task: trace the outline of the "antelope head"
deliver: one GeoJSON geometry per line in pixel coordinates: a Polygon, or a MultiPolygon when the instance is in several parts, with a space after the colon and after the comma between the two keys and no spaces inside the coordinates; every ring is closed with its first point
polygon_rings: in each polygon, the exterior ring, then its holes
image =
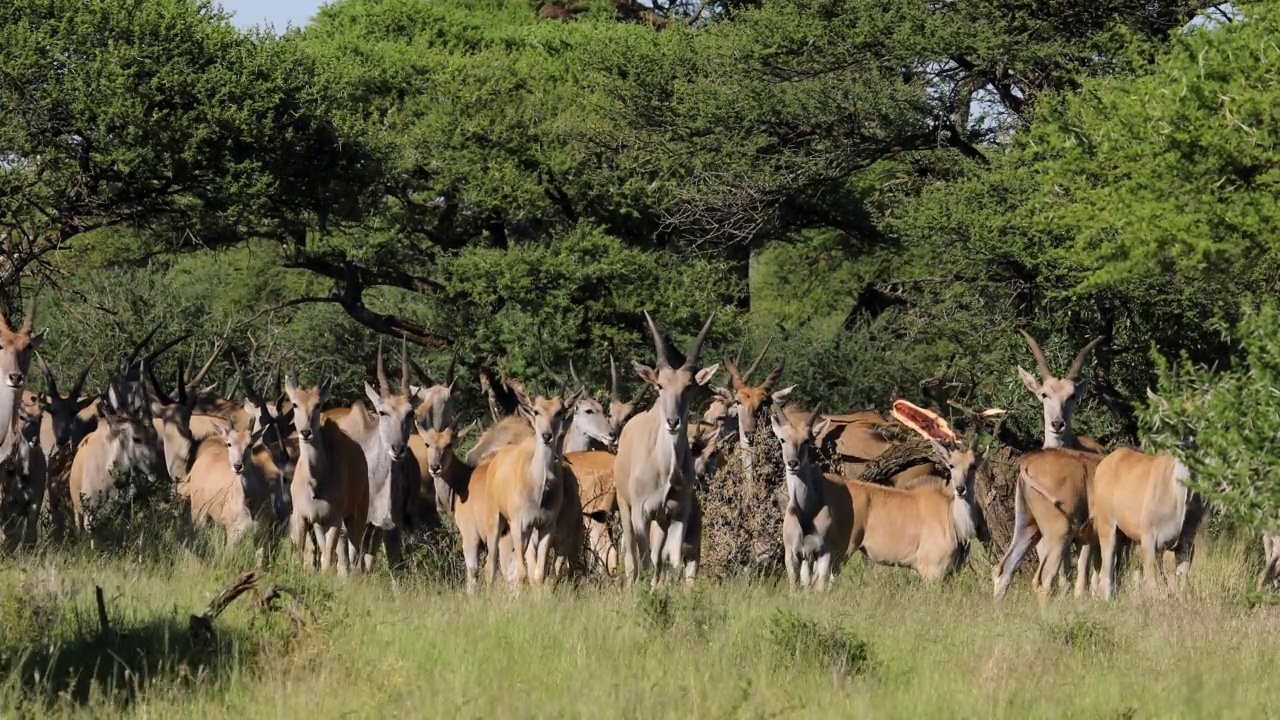
{"type": "Polygon", "coordinates": [[[379,387],[376,391],[366,382],[365,391],[378,416],[378,432],[393,461],[399,461],[406,451],[408,438],[414,427],[414,412],[419,401],[417,395],[411,392],[409,384],[409,367],[406,344],[402,341],[401,367],[402,371],[398,393],[391,390],[386,374],[381,342],[379,344],[377,359],[377,376],[379,387]]]}
{"type": "Polygon", "coordinates": [[[984,451],[978,448],[978,433],[974,432],[968,445],[962,450],[951,447],[936,440],[929,440],[938,458],[942,460],[948,471],[946,487],[957,499],[971,503],[976,475],[984,460],[984,451]]]}
{"type": "Polygon", "coordinates": [[[41,394],[32,392],[23,392],[18,408],[18,414],[19,430],[21,438],[28,446],[34,447],[40,442],[40,428],[46,408],[46,403],[44,398],[41,394]]]}
{"type": "Polygon", "coordinates": [[[784,413],[776,407],[770,414],[772,432],[779,441],[781,446],[786,476],[798,476],[811,462],[811,456],[816,438],[825,433],[831,421],[828,417],[819,423],[820,403],[812,411],[805,421],[798,427],[791,423],[784,413]]]}
{"type": "Polygon", "coordinates": [[[610,351],[608,355],[610,370],[610,401],[608,412],[609,430],[615,441],[621,436],[622,429],[626,423],[635,412],[649,385],[642,384],[630,401],[624,401],[620,389],[617,371],[613,355],[610,351]]]}
{"type": "Polygon", "coordinates": [[[243,488],[246,484],[245,472],[248,465],[252,460],[252,449],[262,436],[263,428],[252,431],[246,428],[238,430],[226,427],[219,423],[213,423],[214,429],[226,445],[230,467],[240,480],[243,488]]]}
{"type": "Polygon", "coordinates": [[[771,339],[744,373],[739,371],[740,356],[732,360],[725,354],[723,360],[731,381],[732,389],[716,388],[717,396],[729,402],[731,412],[736,413],[741,444],[749,444],[756,431],[759,413],[777,401],[782,400],[794,390],[795,385],[775,391],[771,391],[781,375],[785,362],[780,362],[760,385],[752,385],[749,378],[758,368],[771,343],[771,339]]]}
{"type": "Polygon", "coordinates": [[[82,396],[83,385],[96,360],[96,355],[90,360],[77,377],[69,394],[65,396],[59,392],[54,373],[43,357],[36,353],[36,359],[46,379],[46,393],[44,398],[51,421],[57,446],[71,443],[74,428],[80,413],[93,404],[95,398],[82,396]]]}
{"type": "Polygon", "coordinates": [[[458,357],[456,351],[449,366],[443,383],[434,382],[426,371],[413,360],[409,358],[408,362],[423,385],[410,386],[410,393],[418,404],[420,417],[416,420],[420,425],[425,419],[431,428],[442,429],[454,426],[454,407],[452,399],[452,390],[456,379],[455,370],[458,357]]]}
{"type": "Polygon", "coordinates": [[[430,477],[434,480],[442,480],[450,465],[454,460],[453,448],[460,443],[476,424],[472,424],[459,430],[452,426],[447,426],[442,429],[438,429],[428,422],[419,420],[417,424],[417,432],[426,447],[426,463],[430,477]]]}
{"type": "Polygon", "coordinates": [[[154,477],[161,477],[161,473],[167,473],[163,456],[159,449],[159,437],[146,409],[138,413],[138,396],[144,408],[148,408],[145,387],[138,384],[127,392],[121,390],[122,384],[117,377],[110,383],[105,399],[100,399],[94,408],[101,424],[105,423],[119,444],[123,464],[128,467],[142,469],[154,477]]]}
{"type": "Polygon", "coordinates": [[[319,386],[300,387],[295,374],[291,374],[285,380],[286,394],[293,406],[294,423],[300,442],[308,446],[320,443],[321,413],[322,404],[329,393],[331,380],[326,378],[319,386]]]}
{"type": "Polygon", "coordinates": [[[1038,343],[1025,331],[1019,330],[1026,341],[1036,362],[1039,373],[1039,377],[1018,366],[1018,372],[1024,384],[1042,403],[1044,415],[1045,441],[1046,447],[1072,446],[1076,441],[1072,429],[1071,422],[1074,409],[1085,388],[1085,383],[1081,378],[1083,367],[1089,355],[1105,337],[1097,337],[1078,352],[1065,376],[1061,378],[1054,376],[1038,343]]]}
{"type": "Polygon", "coordinates": [[[547,397],[540,394],[535,382],[531,398],[520,385],[514,385],[513,388],[518,399],[518,413],[532,426],[536,440],[542,444],[558,451],[559,444],[567,425],[566,420],[568,408],[575,406],[581,393],[577,392],[565,399],[563,387],[560,393],[547,397]]]}
{"type": "Polygon", "coordinates": [[[32,353],[44,340],[44,331],[32,335],[32,326],[35,314],[35,303],[27,314],[20,328],[16,332],[12,330],[6,318],[0,313],[0,377],[8,388],[21,389],[24,383],[26,374],[29,368],[32,353]]]}
{"type": "Polygon", "coordinates": [[[707,385],[719,367],[718,363],[705,368],[699,368],[699,354],[714,318],[714,312],[710,315],[679,366],[674,366],[670,363],[666,341],[647,310],[644,315],[654,343],[656,354],[656,366],[651,368],[633,360],[636,372],[646,383],[654,387],[658,395],[655,407],[661,423],[671,435],[679,436],[685,434],[689,399],[693,388],[707,385]]]}
{"type": "Polygon", "coordinates": [[[573,383],[577,388],[574,403],[570,406],[573,416],[572,424],[585,435],[607,447],[613,447],[618,437],[614,432],[610,418],[606,413],[603,405],[596,399],[578,376],[570,359],[570,373],[573,383]]]}
{"type": "Polygon", "coordinates": [[[693,439],[690,447],[695,456],[694,464],[695,472],[695,477],[701,481],[705,479],[715,472],[717,465],[716,461],[720,443],[723,437],[720,428],[714,428],[698,434],[693,439]]]}

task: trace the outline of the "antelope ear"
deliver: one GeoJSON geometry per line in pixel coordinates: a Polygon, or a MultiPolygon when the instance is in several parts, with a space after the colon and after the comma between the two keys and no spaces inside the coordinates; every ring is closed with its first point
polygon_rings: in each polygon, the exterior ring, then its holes
{"type": "Polygon", "coordinates": [[[811,435],[815,438],[824,436],[829,429],[831,422],[831,418],[826,418],[811,430],[811,435]]]}
{"type": "Polygon", "coordinates": [[[950,449],[936,439],[930,439],[930,443],[936,455],[945,462],[950,462],[950,449]]]}
{"type": "Polygon", "coordinates": [[[716,363],[708,367],[700,369],[695,376],[695,382],[700,386],[705,386],[711,381],[715,374],[720,369],[720,364],[716,363]]]}
{"type": "Polygon", "coordinates": [[[455,442],[461,440],[479,424],[479,421],[474,421],[460,430],[455,432],[455,442]]]}
{"type": "Polygon", "coordinates": [[[637,361],[633,360],[633,366],[638,376],[646,383],[656,386],[658,381],[657,372],[652,368],[637,361]]]}
{"type": "Polygon", "coordinates": [[[364,385],[365,393],[372,403],[375,410],[381,406],[381,398],[377,391],[367,382],[364,385]]]}
{"type": "Polygon", "coordinates": [[[1017,369],[1018,373],[1024,384],[1032,393],[1039,394],[1041,390],[1041,384],[1038,378],[1020,366],[1017,369]]]}
{"type": "Polygon", "coordinates": [[[793,392],[797,386],[796,385],[792,385],[785,388],[783,388],[772,393],[770,397],[776,402],[783,400],[793,392]]]}
{"type": "Polygon", "coordinates": [[[43,329],[31,337],[30,336],[29,347],[33,349],[38,348],[43,342],[46,335],[47,329],[43,329]]]}

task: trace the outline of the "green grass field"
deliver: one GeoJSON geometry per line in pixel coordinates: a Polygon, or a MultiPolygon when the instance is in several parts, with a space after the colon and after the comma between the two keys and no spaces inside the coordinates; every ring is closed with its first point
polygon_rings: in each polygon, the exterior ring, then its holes
{"type": "Polygon", "coordinates": [[[989,567],[980,554],[952,584],[928,587],[907,571],[869,566],[859,557],[848,566],[836,589],[824,596],[791,596],[781,583],[703,581],[693,590],[658,594],[592,585],[513,593],[503,587],[470,599],[451,584],[410,577],[394,584],[385,573],[349,579],[300,575],[289,562],[265,571],[265,580],[294,586],[303,594],[310,618],[300,632],[285,612],[263,613],[251,599],[240,599],[215,620],[216,641],[191,641],[187,621],[247,566],[244,559],[202,560],[189,555],[140,561],[73,550],[4,561],[0,576],[0,662],[6,677],[0,699],[2,716],[134,713],[145,717],[638,717],[1085,717],[1089,718],[1264,717],[1280,712],[1280,675],[1274,673],[1280,610],[1251,593],[1259,549],[1245,540],[1204,540],[1189,587],[1177,595],[1148,596],[1129,585],[1112,605],[1061,599],[1042,612],[1022,579],[998,607],[990,599],[989,567]],[[103,587],[112,633],[99,632],[93,586],[103,587]]]}

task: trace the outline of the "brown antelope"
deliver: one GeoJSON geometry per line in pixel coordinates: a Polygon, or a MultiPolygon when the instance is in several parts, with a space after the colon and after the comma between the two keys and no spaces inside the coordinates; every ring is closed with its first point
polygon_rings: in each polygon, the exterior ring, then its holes
{"type": "Polygon", "coordinates": [[[816,407],[800,425],[792,424],[781,411],[770,413],[772,431],[781,444],[788,501],[784,511],[783,532],[784,558],[790,587],[794,591],[799,587],[824,590],[831,576],[832,552],[836,540],[833,514],[824,494],[825,477],[820,468],[811,461],[814,438],[825,430],[829,419],[816,426],[820,408],[816,407]]]}
{"type": "Polygon", "coordinates": [[[1099,592],[1106,600],[1112,597],[1114,563],[1118,534],[1137,544],[1141,547],[1143,578],[1149,590],[1157,586],[1157,569],[1162,570],[1159,553],[1171,549],[1175,551],[1177,580],[1182,581],[1188,573],[1193,559],[1195,536],[1205,512],[1203,496],[1187,487],[1189,469],[1178,459],[1170,454],[1149,455],[1130,448],[1119,448],[1108,455],[1098,465],[1089,493],[1088,503],[1100,551],[1099,592]]]}
{"type": "Polygon", "coordinates": [[[637,374],[657,390],[658,398],[652,409],[634,416],[626,424],[620,437],[615,467],[616,492],[622,523],[622,544],[627,583],[633,583],[637,578],[644,549],[648,544],[654,571],[653,586],[661,584],[663,557],[675,573],[684,568],[686,581],[691,583],[696,577],[698,562],[685,562],[684,554],[691,511],[694,503],[695,457],[690,450],[687,433],[688,403],[694,387],[706,385],[718,369],[718,363],[704,369],[698,366],[699,353],[714,319],[714,313],[709,317],[678,367],[671,365],[665,340],[646,310],[645,318],[655,346],[657,364],[652,368],[633,361],[637,374]]]}
{"type": "Polygon", "coordinates": [[[549,398],[536,394],[532,399],[521,390],[517,391],[520,413],[534,429],[534,439],[505,447],[496,453],[490,461],[487,479],[491,508],[498,516],[498,522],[490,526],[490,535],[486,544],[491,549],[498,546],[500,529],[505,528],[510,532],[515,584],[526,581],[541,585],[545,576],[556,524],[564,497],[563,476],[558,448],[565,426],[566,409],[576,403],[578,392],[566,400],[564,392],[549,398]],[[527,555],[533,555],[534,565],[528,568],[527,555]]]}
{"type": "Polygon", "coordinates": [[[312,538],[320,556],[320,571],[325,572],[336,563],[338,574],[346,575],[350,568],[349,552],[355,548],[365,529],[369,490],[367,465],[360,449],[332,422],[322,421],[320,407],[329,390],[329,380],[316,387],[300,388],[295,376],[291,375],[286,378],[286,391],[293,406],[294,423],[299,439],[299,456],[290,487],[292,506],[289,532],[291,541],[299,549],[304,569],[314,567],[312,538]]]}
{"type": "Polygon", "coordinates": [[[926,580],[942,579],[962,566],[971,540],[977,536],[973,495],[974,477],[983,460],[983,452],[977,449],[977,434],[964,450],[953,449],[931,440],[935,451],[949,469],[946,481],[904,490],[853,480],[843,482],[851,504],[833,513],[837,527],[851,517],[846,556],[861,550],[872,561],[882,564],[912,567],[926,580]]]}
{"type": "Polygon", "coordinates": [[[35,313],[34,301],[21,326],[15,333],[4,316],[0,313],[0,457],[8,457],[13,445],[12,429],[26,375],[29,369],[32,352],[44,341],[44,331],[32,335],[32,329],[35,313]]]}
{"type": "MultiPolygon", "coordinates": [[[[225,530],[227,550],[234,547],[245,534],[257,527],[261,537],[267,537],[270,525],[274,523],[279,504],[273,497],[273,484],[267,476],[262,458],[257,457],[257,446],[265,430],[233,429],[216,423],[214,436],[200,442],[189,472],[180,486],[179,494],[189,500],[193,524],[199,528],[210,519],[225,530]]],[[[262,546],[259,550],[261,560],[266,548],[262,546]]]]}
{"type": "MultiPolygon", "coordinates": [[[[368,504],[365,527],[356,536],[365,571],[371,571],[379,544],[385,545],[389,567],[396,568],[401,560],[401,521],[404,511],[403,465],[410,435],[413,431],[418,397],[409,387],[409,366],[406,345],[402,342],[401,364],[402,370],[398,394],[393,392],[387,379],[381,344],[378,351],[376,369],[379,386],[376,390],[366,382],[365,393],[377,415],[366,413],[361,402],[355,403],[349,412],[336,421],[337,427],[361,452],[365,466],[368,504]]],[[[332,448],[339,456],[347,452],[342,444],[332,448]]]]}
{"type": "Polygon", "coordinates": [[[96,406],[99,419],[98,427],[81,441],[72,461],[69,483],[69,489],[75,525],[78,531],[91,532],[93,513],[115,490],[114,471],[141,470],[154,477],[161,477],[167,472],[158,449],[159,441],[150,417],[137,416],[137,402],[123,399],[133,393],[121,390],[122,384],[112,381],[105,402],[99,401],[96,406]]]}
{"type": "Polygon", "coordinates": [[[0,468],[0,540],[9,545],[19,540],[23,546],[32,547],[36,544],[39,516],[46,489],[48,464],[41,447],[41,426],[45,411],[43,398],[37,393],[24,392],[18,410],[17,442],[10,462],[0,468]]]}
{"type": "Polygon", "coordinates": [[[487,551],[485,570],[486,583],[491,585],[500,561],[500,545],[491,539],[501,534],[497,509],[493,506],[488,486],[491,463],[487,461],[471,470],[465,485],[451,489],[453,518],[459,532],[466,571],[466,587],[468,594],[475,594],[479,569],[480,546],[484,545],[487,551]]]}
{"type": "Polygon", "coordinates": [[[581,520],[567,517],[563,533],[584,532],[586,537],[586,570],[612,576],[616,571],[617,552],[608,529],[609,517],[617,508],[614,480],[615,455],[604,450],[567,453],[564,457],[565,482],[567,487],[571,482],[576,494],[578,507],[576,511],[581,520]]]}
{"type": "Polygon", "coordinates": [[[1015,516],[1011,542],[999,564],[993,568],[994,597],[1002,598],[1017,567],[1033,542],[1040,564],[1032,582],[1040,603],[1048,602],[1055,578],[1066,584],[1065,562],[1073,543],[1078,550],[1075,596],[1082,597],[1086,589],[1091,550],[1087,488],[1102,457],[1101,448],[1095,441],[1075,436],[1071,423],[1075,405],[1085,386],[1080,374],[1089,355],[1104,338],[1096,338],[1078,352],[1065,376],[1061,379],[1054,376],[1038,343],[1025,331],[1019,330],[1035,358],[1040,379],[1018,366],[1018,372],[1025,385],[1041,402],[1044,413],[1044,449],[1023,455],[1019,461],[1018,479],[1015,486],[1015,516]]]}
{"type": "MultiPolygon", "coordinates": [[[[781,376],[785,362],[780,362],[769,374],[760,385],[751,385],[749,379],[759,366],[772,341],[769,341],[745,372],[740,372],[738,365],[739,358],[732,360],[725,354],[723,361],[731,382],[731,410],[738,437],[739,452],[744,471],[752,471],[754,454],[752,444],[756,431],[759,414],[767,409],[772,403],[780,401],[794,390],[795,385],[772,392],[773,387],[781,376]]],[[[716,388],[717,395],[723,397],[722,388],[716,388]]]]}
{"type": "MultiPolygon", "coordinates": [[[[454,404],[452,398],[452,388],[456,378],[454,373],[457,357],[456,352],[442,384],[434,382],[426,371],[410,357],[409,364],[424,385],[411,385],[410,390],[419,403],[414,415],[414,424],[419,430],[408,437],[407,447],[412,456],[402,464],[405,477],[404,526],[409,529],[419,522],[432,528],[439,517],[449,513],[449,505],[439,506],[442,499],[436,494],[437,474],[443,456],[439,450],[432,451],[422,432],[423,428],[443,432],[455,428],[454,404]],[[437,468],[436,474],[431,471],[433,465],[437,468]]],[[[450,437],[449,446],[470,430],[470,425],[455,437],[450,437]]]]}

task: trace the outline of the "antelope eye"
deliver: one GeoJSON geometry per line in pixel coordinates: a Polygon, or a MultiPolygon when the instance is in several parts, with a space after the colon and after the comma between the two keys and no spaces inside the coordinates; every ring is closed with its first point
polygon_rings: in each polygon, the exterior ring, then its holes
{"type": "Polygon", "coordinates": [[[384,411],[380,410],[379,409],[378,413],[380,416],[385,417],[389,414],[388,413],[384,411]]]}
{"type": "Polygon", "coordinates": [[[1044,399],[1048,399],[1048,394],[1044,392],[1043,391],[1040,395],[1041,398],[1044,399]]]}
{"type": "Polygon", "coordinates": [[[585,413],[591,415],[589,414],[594,414],[595,410],[589,408],[585,410],[585,413]]]}

